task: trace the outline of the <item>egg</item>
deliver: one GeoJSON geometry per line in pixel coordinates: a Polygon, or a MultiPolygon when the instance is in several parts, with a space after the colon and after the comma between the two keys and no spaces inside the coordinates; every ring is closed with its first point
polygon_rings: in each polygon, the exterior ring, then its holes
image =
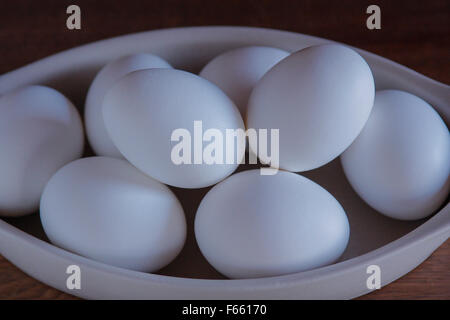
{"type": "Polygon", "coordinates": [[[136,71],[119,80],[107,93],[103,105],[103,111],[105,124],[111,138],[122,154],[134,165],[148,175],[163,183],[182,188],[197,188],[209,186],[223,179],[234,171],[244,156],[245,142],[236,141],[233,147],[226,141],[226,130],[244,130],[243,121],[235,105],[218,87],[203,78],[187,72],[173,69],[150,69],[136,71]],[[228,162],[226,158],[227,151],[230,157],[228,162]],[[231,161],[231,151],[235,160],[231,161]]]}
{"type": "Polygon", "coordinates": [[[333,263],[339,258],[346,248],[349,237],[349,224],[344,210],[335,198],[319,185],[304,177],[290,172],[280,171],[274,175],[261,175],[259,170],[249,170],[235,174],[213,187],[202,200],[195,217],[195,236],[201,252],[214,268],[229,278],[252,278],[274,276],[303,271],[333,263]]]}
{"type": "Polygon", "coordinates": [[[37,211],[41,194],[50,177],[60,168],[67,163],[81,156],[84,144],[83,129],[80,117],[74,105],[64,96],[55,90],[48,87],[32,85],[20,88],[5,94],[0,99],[0,216],[20,216],[37,211]]]}
{"type": "Polygon", "coordinates": [[[404,91],[394,90],[383,90],[377,92],[372,113],[366,125],[361,133],[348,149],[342,154],[341,161],[346,176],[354,189],[364,201],[376,210],[389,217],[402,220],[413,220],[423,218],[431,214],[440,207],[446,199],[449,192],[450,180],[450,135],[447,127],[436,111],[426,102],[420,98],[404,91]]]}
{"type": "Polygon", "coordinates": [[[89,157],[72,162],[62,168],[52,177],[45,188],[40,205],[40,217],[45,233],[53,244],[91,259],[115,266],[139,271],[152,272],[164,267],[176,257],[183,247],[186,236],[186,223],[182,207],[173,193],[164,185],[144,175],[125,160],[105,157],[89,157]]]}
{"type": "Polygon", "coordinates": [[[95,153],[99,155],[121,158],[123,157],[110,138],[105,128],[102,111],[102,103],[107,90],[118,80],[127,74],[137,70],[152,68],[171,68],[170,64],[161,58],[152,54],[140,53],[119,58],[110,62],[100,70],[93,81],[86,96],[84,119],[85,118],[86,133],[90,144],[95,153]]]}
{"type": "MultiPolygon", "coordinates": [[[[266,73],[254,88],[249,99],[247,119],[247,127],[255,129],[279,129],[279,167],[288,171],[299,172],[317,168],[329,162],[340,155],[353,141],[361,131],[368,118],[373,105],[374,95],[374,80],[369,66],[357,52],[345,46],[334,44],[327,44],[307,48],[294,53],[281,61],[266,73]]],[[[250,149],[258,155],[256,141],[250,140],[250,149]]],[[[267,163],[266,159],[260,158],[262,162],[267,163]]]]}
{"type": "Polygon", "coordinates": [[[243,117],[245,116],[247,107],[248,99],[253,88],[263,75],[278,62],[288,56],[289,52],[277,48],[261,46],[249,46],[235,49],[222,53],[210,61],[201,71],[199,75],[215,84],[225,92],[234,102],[239,109],[243,117]]]}

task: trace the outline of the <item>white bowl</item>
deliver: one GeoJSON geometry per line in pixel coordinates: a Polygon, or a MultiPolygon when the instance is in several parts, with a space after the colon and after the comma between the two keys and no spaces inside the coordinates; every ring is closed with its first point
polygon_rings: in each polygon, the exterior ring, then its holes
{"type": "MultiPolygon", "coordinates": [[[[381,284],[386,285],[413,269],[423,261],[450,236],[450,207],[449,203],[431,218],[413,222],[396,221],[380,215],[364,203],[353,191],[345,179],[338,161],[334,161],[328,165],[304,174],[329,190],[343,206],[349,217],[351,232],[349,246],[338,263],[309,271],[269,278],[233,280],[224,279],[209,266],[199,253],[192,235],[192,222],[196,207],[205,189],[189,191],[174,189],[185,207],[191,234],[182,253],[173,263],[156,274],[149,274],[127,270],[99,263],[58,248],[47,242],[37,214],[22,218],[0,220],[0,254],[31,276],[55,288],[80,297],[100,299],[345,299],[359,296],[372,291],[366,286],[368,265],[378,265],[381,269],[381,284]],[[67,277],[66,270],[69,265],[78,265],[81,269],[81,289],[69,290],[66,286],[67,277]]],[[[120,56],[140,52],[149,52],[157,54],[168,60],[174,67],[196,72],[215,55],[229,49],[249,45],[266,45],[293,51],[312,45],[331,42],[327,40],[295,33],[267,29],[240,27],[195,27],[159,30],[123,36],[86,45],[62,52],[0,76],[0,95],[17,87],[30,84],[44,84],[61,91],[74,101],[78,106],[82,106],[88,87],[96,72],[107,62],[120,56]]],[[[421,97],[434,106],[448,124],[450,116],[450,87],[430,79],[405,67],[373,54],[357,49],[369,64],[375,77],[377,89],[393,88],[408,91],[421,97]]]]}

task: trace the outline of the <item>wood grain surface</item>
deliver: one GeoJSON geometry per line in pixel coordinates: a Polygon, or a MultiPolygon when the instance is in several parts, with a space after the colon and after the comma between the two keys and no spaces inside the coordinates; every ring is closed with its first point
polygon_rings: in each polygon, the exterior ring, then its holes
{"type": "MultiPolygon", "coordinates": [[[[143,1],[133,0],[117,1],[105,0],[93,1],[39,0],[16,0],[12,1],[0,1],[0,74],[4,73],[62,50],[101,39],[128,33],[162,28],[201,25],[241,25],[274,28],[304,33],[339,41],[370,51],[400,63],[441,82],[450,84],[450,0],[409,1],[384,1],[346,0],[340,1],[248,0],[171,0],[143,1]],[[80,5],[82,12],[82,30],[71,31],[66,28],[66,7],[71,4],[80,5]],[[372,3],[381,7],[382,30],[368,30],[365,25],[367,17],[366,9],[372,3]]],[[[359,299],[450,299],[450,242],[448,239],[433,255],[417,268],[397,281],[359,299]]],[[[73,297],[53,289],[29,277],[0,256],[0,299],[72,299],[73,297]]]]}

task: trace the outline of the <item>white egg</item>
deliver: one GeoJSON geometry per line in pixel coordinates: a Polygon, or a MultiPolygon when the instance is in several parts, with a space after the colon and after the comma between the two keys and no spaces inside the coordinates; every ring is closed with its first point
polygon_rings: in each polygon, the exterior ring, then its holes
{"type": "Polygon", "coordinates": [[[42,191],[50,178],[59,168],[82,155],[84,143],[83,129],[80,117],[74,105],[60,93],[53,89],[42,86],[26,86],[3,95],[0,99],[0,216],[19,216],[31,213],[38,209],[42,191]]]}
{"type": "Polygon", "coordinates": [[[349,224],[344,210],[335,198],[319,185],[308,179],[297,174],[280,171],[275,175],[261,175],[259,170],[250,170],[233,175],[212,188],[206,195],[199,206],[195,220],[195,234],[200,250],[213,267],[223,274],[231,278],[251,278],[273,276],[298,272],[330,264],[337,260],[346,248],[349,237],[349,224]]]}
{"type": "Polygon", "coordinates": [[[102,68],[95,78],[90,87],[86,98],[84,118],[85,116],[86,133],[90,144],[96,155],[111,156],[109,157],[124,158],[111,140],[105,128],[103,119],[102,108],[102,103],[107,90],[118,80],[127,74],[137,70],[152,68],[171,68],[170,64],[158,56],[151,54],[140,53],[122,57],[112,61],[102,68]]]}
{"type": "Polygon", "coordinates": [[[395,90],[383,90],[376,93],[374,106],[370,118],[360,135],[342,155],[341,160],[345,174],[356,192],[372,207],[385,215],[396,219],[407,220],[413,220],[423,218],[434,212],[446,199],[449,191],[450,181],[450,135],[447,127],[436,111],[426,102],[420,98],[406,92],[395,90]]]}
{"type": "Polygon", "coordinates": [[[289,52],[277,48],[261,46],[250,46],[231,50],[223,53],[211,60],[202,70],[199,75],[215,84],[225,92],[234,102],[239,109],[243,117],[245,116],[247,107],[248,99],[252,90],[255,85],[268,70],[281,60],[288,56],[289,52]]]}
{"type": "MultiPolygon", "coordinates": [[[[374,97],[374,81],[370,68],[360,55],[348,47],[334,44],[328,44],[306,48],[290,55],[267,72],[254,88],[249,100],[247,120],[247,127],[255,129],[279,129],[279,166],[283,169],[296,172],[311,170],[326,164],[341,154],[358,135],[369,117],[374,97]]],[[[250,147],[256,155],[256,144],[250,141],[250,147]]]]}
{"type": "Polygon", "coordinates": [[[150,176],[162,182],[173,186],[187,188],[198,188],[214,184],[232,173],[237,167],[243,156],[244,144],[235,143],[235,148],[226,148],[226,130],[244,129],[243,121],[235,105],[217,86],[202,78],[187,72],[171,69],[148,69],[134,72],[121,79],[106,95],[103,108],[105,124],[111,138],[123,155],[135,166],[150,176]],[[226,152],[234,152],[235,161],[226,161],[226,152]],[[238,153],[242,156],[237,160],[238,153]],[[217,154],[217,158],[210,157],[217,154]],[[218,152],[208,152],[214,150],[218,152]],[[217,135],[213,136],[214,131],[217,135]]]}
{"type": "Polygon", "coordinates": [[[50,180],[43,193],[40,208],[41,221],[46,234],[52,243],[60,247],[98,261],[116,266],[139,271],[150,272],[158,270],[172,261],[182,249],[186,236],[186,223],[182,207],[173,193],[164,185],[144,175],[126,161],[121,159],[102,157],[90,157],[75,161],[60,169],[50,180]]]}

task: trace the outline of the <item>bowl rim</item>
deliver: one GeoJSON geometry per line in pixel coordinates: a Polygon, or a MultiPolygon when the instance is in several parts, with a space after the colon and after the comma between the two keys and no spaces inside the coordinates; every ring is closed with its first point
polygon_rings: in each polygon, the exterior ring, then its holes
{"type": "Polygon", "coordinates": [[[162,282],[172,285],[194,287],[211,286],[226,287],[245,287],[260,288],[283,285],[295,286],[295,282],[313,278],[316,280],[330,276],[340,272],[348,272],[352,268],[358,268],[361,264],[370,265],[378,258],[387,255],[395,255],[396,252],[415,245],[420,242],[425,241],[429,238],[445,235],[450,236],[450,202],[447,205],[428,220],[410,232],[399,238],[381,247],[366,253],[341,262],[305,271],[277,276],[245,279],[205,279],[189,278],[141,272],[122,268],[110,265],[90,259],[63,249],[43,240],[37,238],[0,219],[0,239],[3,232],[18,241],[24,241],[36,249],[46,251],[53,255],[59,256],[71,261],[79,261],[83,266],[91,268],[98,271],[104,272],[121,277],[130,277],[144,280],[162,282]]]}

